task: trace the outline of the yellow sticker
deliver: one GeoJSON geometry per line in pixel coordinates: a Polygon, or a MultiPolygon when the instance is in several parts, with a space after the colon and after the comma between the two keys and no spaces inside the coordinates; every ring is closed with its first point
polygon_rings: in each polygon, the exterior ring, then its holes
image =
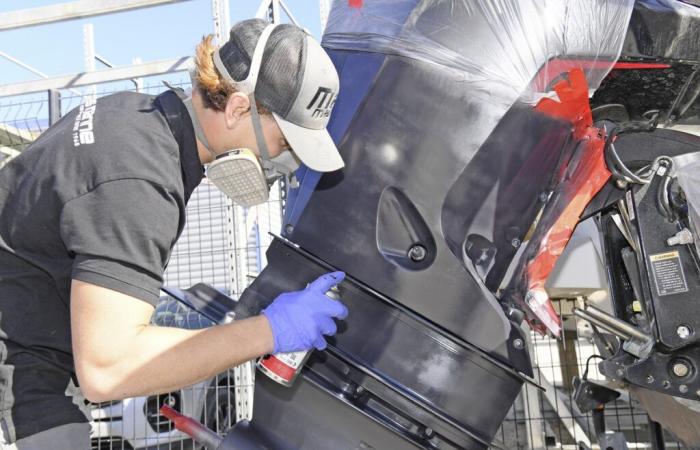
{"type": "Polygon", "coordinates": [[[658,254],[650,255],[650,260],[653,262],[664,260],[672,259],[675,258],[679,258],[679,254],[678,251],[673,251],[669,252],[663,253],[658,254]]]}

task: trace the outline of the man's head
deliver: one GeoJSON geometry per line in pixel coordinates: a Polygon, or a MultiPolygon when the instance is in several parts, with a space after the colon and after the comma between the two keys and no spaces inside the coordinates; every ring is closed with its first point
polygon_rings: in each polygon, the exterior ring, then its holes
{"type": "Polygon", "coordinates": [[[269,23],[259,18],[240,22],[232,27],[229,40],[220,49],[213,46],[210,37],[205,38],[197,48],[195,80],[199,106],[198,113],[210,151],[218,155],[235,148],[249,148],[259,157],[273,158],[290,149],[296,158],[312,169],[325,172],[340,169],[343,163],[333,142],[325,129],[338,91],[338,76],[330,59],[317,42],[299,27],[287,24],[270,27],[269,23]],[[256,137],[256,120],[258,121],[260,134],[256,137]],[[259,54],[254,62],[256,46],[259,54]]]}

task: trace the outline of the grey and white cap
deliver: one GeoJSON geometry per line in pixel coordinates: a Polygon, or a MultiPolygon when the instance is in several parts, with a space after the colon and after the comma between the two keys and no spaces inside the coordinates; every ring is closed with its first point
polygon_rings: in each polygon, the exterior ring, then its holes
{"type": "Polygon", "coordinates": [[[339,79],[333,63],[317,41],[301,28],[290,24],[272,25],[261,19],[250,19],[238,23],[231,28],[229,41],[213,54],[214,63],[221,74],[231,82],[238,91],[254,95],[255,99],[271,111],[282,132],[296,155],[305,165],[314,170],[324,172],[338,170],[345,165],[326,127],[339,90],[339,79]]]}

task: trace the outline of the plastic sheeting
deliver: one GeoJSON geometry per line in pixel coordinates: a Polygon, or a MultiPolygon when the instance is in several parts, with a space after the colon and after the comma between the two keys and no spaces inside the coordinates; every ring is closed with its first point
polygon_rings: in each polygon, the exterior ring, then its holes
{"type": "MultiPolygon", "coordinates": [[[[440,67],[444,76],[449,77],[468,95],[469,127],[476,131],[464,145],[464,152],[469,153],[474,146],[479,147],[515,103],[538,105],[536,111],[571,122],[574,141],[587,139],[598,142],[598,130],[593,128],[586,93],[590,97],[619,58],[634,5],[632,0],[335,0],[322,42],[327,49],[372,52],[400,56],[440,67]],[[582,71],[583,98],[571,102],[553,88],[572,73],[582,71]],[[565,108],[576,107],[563,116],[552,113],[562,108],[546,108],[548,99],[542,97],[552,97],[565,108]]],[[[545,281],[571,234],[581,212],[609,175],[597,154],[600,146],[587,142],[579,158],[592,163],[575,169],[582,171],[581,186],[560,186],[554,190],[561,193],[558,204],[545,210],[552,218],[543,218],[541,225],[550,224],[551,229],[542,228],[531,245],[525,283],[519,285],[524,294],[539,293],[537,302],[528,304],[535,317],[556,335],[561,325],[543,289],[545,281]],[[593,176],[595,183],[586,183],[586,174],[593,176]]],[[[475,218],[488,224],[492,219],[481,217],[489,212],[485,209],[475,218]]],[[[485,230],[479,233],[494,242],[496,238],[485,230]]],[[[553,154],[563,149],[551,148],[553,154]]]]}
{"type": "Polygon", "coordinates": [[[335,0],[323,39],[323,46],[332,49],[355,49],[400,55],[443,66],[464,82],[473,84],[473,92],[491,101],[510,106],[517,98],[534,104],[562,73],[576,67],[584,68],[591,91],[596,89],[619,56],[634,4],[632,0],[335,0]],[[449,27],[435,18],[446,17],[445,9],[456,22],[464,24],[464,28],[449,27]],[[455,38],[454,33],[479,37],[466,42],[455,38]]]}

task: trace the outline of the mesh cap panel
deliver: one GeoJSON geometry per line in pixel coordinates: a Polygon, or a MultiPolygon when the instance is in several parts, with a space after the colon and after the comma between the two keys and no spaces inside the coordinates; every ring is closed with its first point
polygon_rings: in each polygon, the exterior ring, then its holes
{"type": "MultiPolygon", "coordinates": [[[[288,114],[299,92],[304,74],[304,64],[306,60],[306,40],[304,31],[294,25],[285,24],[277,26],[269,38],[264,52],[259,76],[255,90],[255,98],[265,107],[283,117],[288,114]]],[[[249,71],[251,59],[260,35],[269,22],[262,19],[250,19],[238,23],[231,28],[229,40],[220,50],[220,57],[233,79],[238,80],[246,79],[249,71]]]]}

